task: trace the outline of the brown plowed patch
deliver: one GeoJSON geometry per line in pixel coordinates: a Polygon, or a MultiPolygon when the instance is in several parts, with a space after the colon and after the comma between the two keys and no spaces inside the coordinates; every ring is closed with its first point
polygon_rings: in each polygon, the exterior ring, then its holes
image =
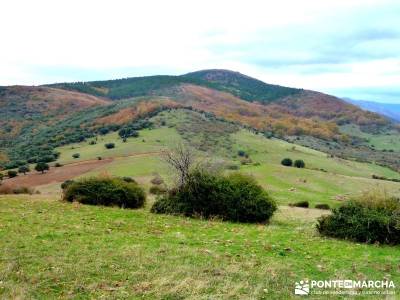
{"type": "Polygon", "coordinates": [[[4,180],[2,186],[14,188],[15,187],[35,187],[48,184],[64,182],[66,180],[71,179],[88,172],[99,168],[110,163],[115,159],[129,157],[143,157],[161,154],[161,151],[148,151],[148,152],[129,154],[130,155],[117,156],[100,160],[95,159],[91,160],[85,160],[74,163],[66,164],[64,166],[56,168],[52,167],[44,174],[33,171],[24,175],[20,175],[14,178],[4,180]]]}
{"type": "Polygon", "coordinates": [[[3,186],[18,187],[34,187],[47,184],[62,182],[66,180],[71,179],[80,175],[88,172],[105,165],[113,161],[113,158],[106,158],[102,160],[94,160],[79,162],[62,166],[57,168],[53,167],[50,170],[43,174],[33,171],[26,175],[20,175],[14,178],[8,179],[3,182],[3,186]]]}

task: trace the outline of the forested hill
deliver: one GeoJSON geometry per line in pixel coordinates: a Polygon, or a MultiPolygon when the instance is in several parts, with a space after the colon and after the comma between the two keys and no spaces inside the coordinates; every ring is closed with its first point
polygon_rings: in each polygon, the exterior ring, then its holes
{"type": "Polygon", "coordinates": [[[158,75],[154,76],[138,77],[101,81],[66,83],[60,83],[49,85],[50,86],[64,89],[73,90],[98,96],[103,96],[114,100],[142,96],[160,94],[163,90],[184,84],[194,84],[200,86],[211,88],[221,91],[228,92],[246,101],[257,101],[263,103],[270,103],[281,98],[299,93],[302,90],[275,85],[268,84],[261,81],[236,72],[225,70],[205,70],[178,76],[158,75]]]}

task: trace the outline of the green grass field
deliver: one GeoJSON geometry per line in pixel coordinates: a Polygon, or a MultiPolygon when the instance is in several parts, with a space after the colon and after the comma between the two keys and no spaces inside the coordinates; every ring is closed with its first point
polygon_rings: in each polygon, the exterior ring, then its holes
{"type": "Polygon", "coordinates": [[[400,141],[398,132],[390,131],[385,134],[381,134],[377,135],[369,134],[361,131],[360,128],[355,125],[346,125],[341,127],[341,132],[345,133],[360,137],[366,139],[369,145],[373,146],[376,150],[392,150],[398,152],[400,151],[400,141]]]}
{"type": "Polygon", "coordinates": [[[151,214],[148,209],[130,210],[65,203],[40,196],[1,196],[0,204],[0,297],[4,299],[126,299],[290,299],[294,298],[294,283],[299,280],[360,279],[381,280],[386,277],[398,283],[400,279],[400,247],[396,247],[359,244],[319,237],[314,227],[316,218],[322,213],[318,210],[281,207],[269,225],[239,224],[151,214]]]}

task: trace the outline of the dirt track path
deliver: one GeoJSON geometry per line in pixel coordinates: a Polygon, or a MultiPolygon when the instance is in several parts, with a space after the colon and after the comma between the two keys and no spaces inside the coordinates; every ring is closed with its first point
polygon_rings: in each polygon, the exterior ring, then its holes
{"type": "Polygon", "coordinates": [[[115,159],[119,158],[130,157],[152,156],[161,153],[159,152],[146,152],[142,153],[138,153],[129,155],[112,157],[113,158],[105,158],[101,160],[96,159],[79,161],[63,165],[62,167],[51,167],[50,170],[43,174],[33,171],[24,175],[20,175],[14,178],[4,180],[3,183],[4,186],[15,187],[36,187],[42,185],[61,182],[78,176],[101,167],[110,163],[115,159]]]}

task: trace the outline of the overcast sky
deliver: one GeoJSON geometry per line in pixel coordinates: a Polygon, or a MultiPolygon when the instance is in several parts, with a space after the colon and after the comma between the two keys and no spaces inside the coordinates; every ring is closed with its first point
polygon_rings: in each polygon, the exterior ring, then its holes
{"type": "Polygon", "coordinates": [[[384,102],[400,103],[400,0],[302,0],[257,1],[193,0],[92,1],[59,0],[40,1],[2,0],[0,4],[0,85],[23,84],[38,84],[67,81],[82,81],[159,74],[180,74],[200,69],[215,68],[231,69],[260,79],[266,82],[321,91],[344,97],[384,102]]]}

